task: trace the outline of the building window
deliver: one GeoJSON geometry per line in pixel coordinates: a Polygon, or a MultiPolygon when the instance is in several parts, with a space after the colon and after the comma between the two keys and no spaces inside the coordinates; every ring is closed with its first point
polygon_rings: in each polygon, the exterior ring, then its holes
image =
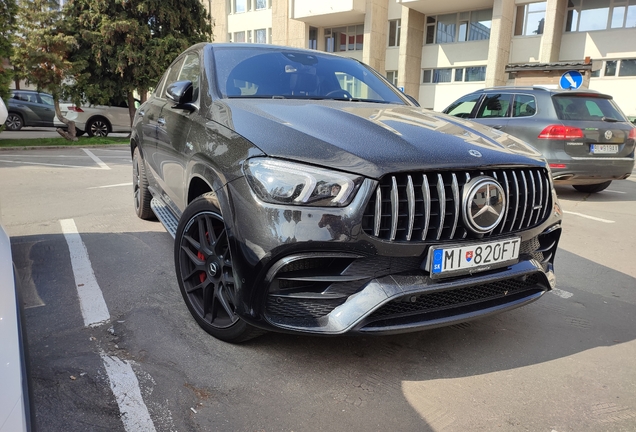
{"type": "Polygon", "coordinates": [[[359,51],[363,49],[364,25],[356,25],[347,27],[329,28],[325,29],[325,51],[330,52],[359,51]]]}
{"type": "Polygon", "coordinates": [[[272,44],[272,28],[268,28],[268,43],[272,44]]]}
{"type": "Polygon", "coordinates": [[[245,13],[247,10],[247,1],[249,0],[233,0],[234,2],[234,13],[245,13]]]}
{"type": "Polygon", "coordinates": [[[434,16],[428,16],[426,25],[425,40],[426,44],[437,44],[483,40],[489,40],[492,23],[492,9],[487,9],[483,10],[456,13],[434,16]]]}
{"type": "Polygon", "coordinates": [[[569,0],[565,27],[565,32],[579,32],[623,28],[631,28],[636,27],[636,0],[609,0],[605,1],[597,0],[569,0]]]}
{"type": "Polygon", "coordinates": [[[523,35],[524,36],[539,35],[543,34],[545,21],[546,7],[546,1],[534,3],[517,6],[516,19],[514,35],[519,36],[523,35]]]}
{"type": "Polygon", "coordinates": [[[399,47],[400,45],[401,22],[401,18],[396,20],[389,20],[389,38],[388,47],[399,47]]]}
{"type": "Polygon", "coordinates": [[[253,31],[249,30],[247,32],[247,43],[252,43],[252,32],[253,31]]]}
{"type": "Polygon", "coordinates": [[[617,61],[606,61],[604,73],[604,76],[614,76],[616,75],[617,65],[617,61]]]}
{"type": "Polygon", "coordinates": [[[267,8],[267,0],[256,0],[256,5],[255,9],[258,10],[262,10],[267,8]]]}
{"type": "Polygon", "coordinates": [[[387,80],[397,87],[398,84],[398,71],[387,71],[387,80]]]}
{"type": "Polygon", "coordinates": [[[636,76],[636,59],[624,59],[620,61],[620,66],[618,75],[621,76],[636,76]]]}
{"type": "Polygon", "coordinates": [[[310,27],[309,30],[309,39],[308,48],[311,49],[317,50],[318,29],[314,27],[310,27]]]}
{"type": "Polygon", "coordinates": [[[235,32],[234,35],[234,42],[239,43],[245,43],[246,41],[246,36],[245,31],[240,31],[242,32],[235,32]]]}
{"type": "Polygon", "coordinates": [[[480,66],[476,67],[467,67],[465,72],[464,81],[467,82],[481,81],[485,81],[486,66],[480,66]]]}
{"type": "Polygon", "coordinates": [[[485,81],[485,74],[486,66],[478,66],[476,67],[458,68],[454,69],[454,75],[452,68],[426,69],[423,70],[422,79],[422,83],[443,83],[469,81],[485,81]]]}
{"type": "Polygon", "coordinates": [[[267,36],[266,29],[259,29],[255,30],[255,42],[259,44],[266,44],[267,42],[267,36]]]}

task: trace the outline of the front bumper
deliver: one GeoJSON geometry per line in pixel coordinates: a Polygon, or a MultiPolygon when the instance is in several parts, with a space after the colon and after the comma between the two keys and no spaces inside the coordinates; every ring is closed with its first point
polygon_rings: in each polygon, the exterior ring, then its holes
{"type": "Polygon", "coordinates": [[[223,212],[230,233],[233,261],[236,280],[237,313],[250,324],[269,330],[330,335],[349,333],[386,334],[412,331],[465,321],[518,307],[533,301],[555,286],[553,264],[560,234],[561,212],[555,192],[550,193],[552,206],[544,223],[516,234],[522,241],[519,263],[477,274],[443,279],[431,279],[423,266],[432,242],[396,243],[372,237],[362,230],[363,211],[375,189],[377,182],[366,180],[353,202],[346,208],[285,207],[263,203],[256,199],[242,178],[226,185],[228,211],[223,212]]]}

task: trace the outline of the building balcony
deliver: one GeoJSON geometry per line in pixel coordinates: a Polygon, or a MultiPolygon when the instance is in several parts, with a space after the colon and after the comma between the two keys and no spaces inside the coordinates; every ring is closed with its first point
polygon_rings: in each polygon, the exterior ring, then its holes
{"type": "Polygon", "coordinates": [[[335,26],[360,23],[364,22],[366,4],[366,0],[324,0],[320,1],[310,0],[292,0],[292,9],[290,18],[301,21],[313,26],[322,27],[335,26]]]}
{"type": "Polygon", "coordinates": [[[435,15],[463,11],[475,10],[491,8],[493,7],[494,0],[448,0],[444,1],[434,0],[395,0],[397,3],[426,15],[435,15]]]}

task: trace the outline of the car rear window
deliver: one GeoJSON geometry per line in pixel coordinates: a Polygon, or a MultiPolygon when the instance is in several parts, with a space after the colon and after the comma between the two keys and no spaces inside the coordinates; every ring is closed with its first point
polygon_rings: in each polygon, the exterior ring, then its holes
{"type": "Polygon", "coordinates": [[[601,97],[576,95],[570,96],[563,96],[559,95],[552,98],[559,120],[595,121],[601,121],[603,117],[616,119],[622,121],[627,121],[614,104],[612,100],[601,97]]]}

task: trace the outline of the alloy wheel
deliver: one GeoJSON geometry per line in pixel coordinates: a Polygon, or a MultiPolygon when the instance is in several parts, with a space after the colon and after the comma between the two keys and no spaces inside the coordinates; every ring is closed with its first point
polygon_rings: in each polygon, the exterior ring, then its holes
{"type": "Polygon", "coordinates": [[[90,128],[91,133],[93,136],[104,137],[108,135],[108,125],[104,122],[100,120],[96,120],[91,123],[90,128]]]}
{"type": "Polygon", "coordinates": [[[17,131],[15,130],[20,130],[22,127],[22,121],[21,117],[15,114],[9,114],[7,118],[5,123],[7,127],[8,130],[17,131]]]}
{"type": "Polygon", "coordinates": [[[234,275],[227,234],[224,222],[219,216],[211,212],[199,212],[190,219],[178,241],[180,245],[178,270],[185,292],[192,307],[199,317],[208,324],[219,329],[229,328],[240,319],[235,313],[236,305],[234,294],[234,275]]]}
{"type": "Polygon", "coordinates": [[[139,162],[137,158],[133,158],[133,190],[135,209],[137,212],[141,204],[141,199],[140,190],[141,182],[139,170],[139,162]]]}

